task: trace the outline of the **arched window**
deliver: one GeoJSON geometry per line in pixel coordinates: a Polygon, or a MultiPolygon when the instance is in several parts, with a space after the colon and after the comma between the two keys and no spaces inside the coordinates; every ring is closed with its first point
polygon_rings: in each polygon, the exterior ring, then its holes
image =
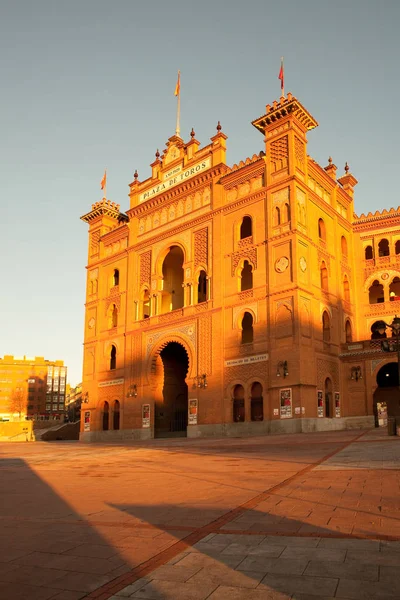
{"type": "Polygon", "coordinates": [[[378,245],[378,256],[381,257],[388,256],[390,255],[389,244],[388,240],[384,238],[385,239],[380,240],[379,244],[378,245]]]}
{"type": "Polygon", "coordinates": [[[241,272],[241,291],[243,291],[254,288],[253,287],[253,280],[252,267],[250,263],[246,260],[245,259],[243,268],[241,272]]]}
{"type": "Polygon", "coordinates": [[[343,287],[344,299],[346,302],[350,302],[350,289],[349,282],[347,276],[348,275],[344,275],[343,283],[343,287]]]}
{"type": "Polygon", "coordinates": [[[112,370],[116,369],[116,356],[117,352],[116,351],[116,347],[113,345],[112,345],[110,353],[110,370],[112,370]]]}
{"type": "Polygon", "coordinates": [[[244,422],[245,418],[244,394],[244,389],[242,385],[236,385],[233,391],[233,422],[244,422]]]}
{"type": "Polygon", "coordinates": [[[367,245],[365,249],[365,259],[367,260],[371,260],[373,257],[373,249],[371,245],[367,245]]]}
{"type": "Polygon", "coordinates": [[[325,291],[328,291],[328,271],[325,263],[324,260],[321,264],[320,273],[320,277],[321,289],[325,291]]]}
{"type": "Polygon", "coordinates": [[[397,240],[395,244],[395,253],[396,255],[400,254],[400,240],[397,240]]]}
{"type": "Polygon", "coordinates": [[[330,378],[326,378],[325,383],[325,417],[329,418],[333,416],[332,403],[332,382],[330,378]]]}
{"type": "Polygon", "coordinates": [[[383,339],[387,338],[386,327],[385,322],[383,321],[375,321],[371,327],[371,339],[383,339]]]}
{"type": "Polygon", "coordinates": [[[142,319],[145,319],[150,317],[150,293],[148,289],[145,289],[142,294],[142,319]]]}
{"type": "Polygon", "coordinates": [[[345,323],[345,333],[346,343],[351,343],[352,341],[352,331],[351,322],[347,319],[345,323]]]}
{"type": "Polygon", "coordinates": [[[119,284],[119,271],[118,269],[114,269],[113,278],[113,286],[118,286],[119,284]]]}
{"type": "Polygon", "coordinates": [[[242,344],[251,343],[253,342],[253,317],[251,313],[247,312],[245,312],[242,321],[242,344]]]}
{"type": "Polygon", "coordinates": [[[379,303],[383,303],[384,301],[384,289],[382,284],[380,284],[378,280],[374,280],[372,284],[369,289],[369,303],[372,304],[379,303]]]}
{"type": "Polygon", "coordinates": [[[175,310],[184,307],[184,294],[183,281],[184,277],[183,268],[184,257],[182,249],[178,246],[172,246],[164,260],[162,268],[163,280],[162,309],[163,313],[175,310]]]}
{"type": "Polygon", "coordinates": [[[118,310],[115,304],[113,304],[111,310],[110,326],[113,328],[118,326],[118,310]]]}
{"type": "Polygon", "coordinates": [[[398,277],[394,277],[389,287],[389,293],[390,301],[396,301],[400,300],[400,278],[398,277]]]}
{"type": "Polygon", "coordinates": [[[341,250],[343,258],[348,256],[348,250],[347,241],[344,235],[341,238],[341,250]]]}
{"type": "Polygon", "coordinates": [[[263,421],[263,390],[262,385],[258,382],[252,383],[251,392],[251,421],[263,421]]]}
{"type": "Polygon", "coordinates": [[[244,239],[252,236],[252,221],[251,217],[247,216],[245,216],[242,221],[240,229],[240,239],[244,239]]]}
{"type": "Polygon", "coordinates": [[[329,342],[331,338],[331,330],[330,332],[331,326],[330,317],[327,311],[324,311],[322,317],[323,338],[324,343],[325,342],[329,342]]]}
{"type": "Polygon", "coordinates": [[[286,222],[290,221],[290,207],[288,203],[285,203],[283,207],[283,211],[282,218],[283,216],[282,222],[286,222]]]}
{"type": "Polygon", "coordinates": [[[325,224],[322,218],[321,217],[318,221],[318,235],[320,240],[322,241],[326,241],[326,231],[325,224]]]}
{"type": "Polygon", "coordinates": [[[120,428],[120,402],[117,400],[115,400],[113,410],[113,430],[119,430],[120,428]]]}
{"type": "Polygon", "coordinates": [[[200,303],[207,301],[207,276],[205,271],[201,269],[198,280],[197,295],[197,302],[200,303]]]}
{"type": "Polygon", "coordinates": [[[273,222],[274,226],[279,226],[281,222],[281,218],[280,209],[277,205],[274,210],[274,215],[273,222]]]}
{"type": "Polygon", "coordinates": [[[105,431],[109,430],[109,405],[107,401],[105,401],[103,406],[102,421],[102,430],[105,431]]]}

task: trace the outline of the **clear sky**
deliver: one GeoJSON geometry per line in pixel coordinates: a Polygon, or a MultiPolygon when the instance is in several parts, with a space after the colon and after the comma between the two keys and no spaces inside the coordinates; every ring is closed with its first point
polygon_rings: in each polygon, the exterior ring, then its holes
{"type": "Polygon", "coordinates": [[[249,122],[265,113],[265,105],[280,97],[278,74],[281,54],[285,59],[285,92],[291,91],[321,124],[309,134],[308,153],[324,166],[331,154],[341,176],[345,160],[359,181],[355,198],[356,214],[400,205],[398,194],[400,63],[400,2],[396,0],[245,0],[152,1],[140,0],[0,0],[0,195],[2,209],[0,227],[1,292],[0,301],[0,353],[62,359],[69,368],[69,382],[74,385],[81,380],[87,237],[87,225],[79,220],[101,196],[100,181],[106,166],[108,171],[107,197],[128,209],[128,186],[137,167],[140,180],[148,177],[156,148],[162,149],[175,128],[176,100],[174,92],[178,68],[181,72],[181,136],[187,140],[192,126],[200,143],[207,144],[219,119],[228,138],[228,161],[231,165],[263,149],[263,138],[249,122]]]}

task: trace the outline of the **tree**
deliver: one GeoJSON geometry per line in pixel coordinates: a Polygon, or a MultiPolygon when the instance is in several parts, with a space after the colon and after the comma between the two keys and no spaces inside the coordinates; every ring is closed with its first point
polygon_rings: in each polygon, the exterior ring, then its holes
{"type": "Polygon", "coordinates": [[[9,402],[9,409],[12,414],[18,413],[20,420],[21,418],[21,414],[24,413],[26,414],[27,406],[27,399],[26,392],[21,388],[17,388],[11,392],[11,396],[9,402]]]}

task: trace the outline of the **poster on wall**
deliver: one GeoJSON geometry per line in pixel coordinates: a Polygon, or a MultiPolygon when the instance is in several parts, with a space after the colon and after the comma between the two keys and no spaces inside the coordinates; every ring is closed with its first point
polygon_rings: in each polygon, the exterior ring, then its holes
{"type": "Polygon", "coordinates": [[[198,411],[198,399],[189,399],[188,406],[188,424],[191,425],[196,425],[197,423],[198,411]]]}
{"type": "Polygon", "coordinates": [[[324,417],[323,395],[323,394],[322,390],[318,390],[317,393],[317,416],[320,417],[324,417]]]}
{"type": "Polygon", "coordinates": [[[150,404],[143,404],[142,407],[142,428],[149,428],[150,426],[150,404]]]}
{"type": "Polygon", "coordinates": [[[280,418],[292,418],[292,389],[290,388],[280,389],[280,418]]]}
{"type": "Polygon", "coordinates": [[[90,431],[90,411],[85,411],[84,414],[84,430],[85,432],[90,431]]]}
{"type": "Polygon", "coordinates": [[[340,417],[341,415],[340,398],[340,394],[339,392],[335,392],[334,396],[335,400],[335,417],[340,417]]]}

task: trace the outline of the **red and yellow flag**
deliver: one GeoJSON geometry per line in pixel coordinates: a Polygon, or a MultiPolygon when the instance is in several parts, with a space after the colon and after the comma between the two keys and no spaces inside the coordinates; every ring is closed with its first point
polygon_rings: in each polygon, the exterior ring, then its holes
{"type": "Polygon", "coordinates": [[[102,190],[105,189],[106,185],[106,181],[107,177],[106,171],[105,171],[102,179],[100,183],[101,188],[102,190]]]}
{"type": "Polygon", "coordinates": [[[176,85],[174,95],[177,96],[180,94],[180,71],[178,71],[178,76],[176,85]]]}
{"type": "Polygon", "coordinates": [[[284,88],[284,67],[283,56],[281,59],[281,64],[279,73],[278,78],[280,79],[281,83],[281,89],[283,92],[284,88]]]}

